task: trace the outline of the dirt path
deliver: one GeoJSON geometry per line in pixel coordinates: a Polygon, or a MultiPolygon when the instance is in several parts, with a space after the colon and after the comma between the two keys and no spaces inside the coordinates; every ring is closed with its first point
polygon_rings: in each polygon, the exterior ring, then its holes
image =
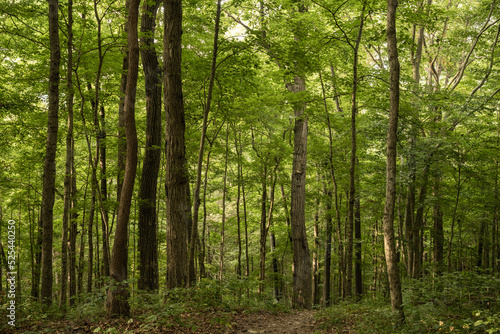
{"type": "Polygon", "coordinates": [[[236,324],[233,324],[232,329],[228,330],[225,334],[247,333],[250,334],[254,333],[277,334],[313,334],[318,324],[314,316],[314,311],[293,311],[289,313],[281,313],[276,315],[265,312],[253,314],[249,314],[237,320],[236,324]]]}

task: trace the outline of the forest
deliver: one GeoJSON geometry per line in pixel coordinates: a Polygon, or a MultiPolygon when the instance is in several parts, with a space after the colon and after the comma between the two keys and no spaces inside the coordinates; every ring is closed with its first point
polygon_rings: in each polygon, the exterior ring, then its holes
{"type": "Polygon", "coordinates": [[[496,0],[125,0],[46,0],[0,0],[0,333],[500,333],[500,80],[500,3],[496,0]]]}

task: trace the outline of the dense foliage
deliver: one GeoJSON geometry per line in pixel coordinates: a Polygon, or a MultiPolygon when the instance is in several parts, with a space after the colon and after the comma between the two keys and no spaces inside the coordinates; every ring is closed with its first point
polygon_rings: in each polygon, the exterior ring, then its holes
{"type": "MultiPolygon", "coordinates": [[[[212,64],[217,6],[214,1],[182,1],[182,89],[184,105],[186,170],[189,183],[186,255],[193,239],[195,280],[186,296],[184,290],[167,289],[167,223],[165,175],[170,162],[165,159],[165,110],[162,115],[162,142],[156,206],[159,297],[139,290],[139,192],[148,136],[144,71],[139,67],[135,113],[138,143],[138,162],[128,228],[128,279],[132,312],[148,312],[140,298],[152,298],[151,305],[196,303],[197,307],[264,307],[277,310],[288,309],[294,297],[293,252],[290,216],[296,124],[303,120],[308,125],[305,197],[305,222],[312,272],[312,305],[331,307],[323,311],[326,327],[341,323],[361,332],[370,328],[391,332],[385,325],[394,321],[388,309],[388,286],[383,244],[382,222],[385,200],[386,141],[389,113],[389,67],[386,32],[387,2],[375,0],[328,0],[222,1],[215,68],[212,64]],[[208,114],[202,159],[199,215],[196,232],[190,224],[205,110],[208,114]]],[[[500,268],[499,213],[500,114],[498,74],[500,70],[500,7],[496,0],[424,1],[400,1],[397,11],[397,41],[401,69],[397,153],[397,186],[394,228],[406,319],[416,332],[435,331],[500,332],[499,276],[500,268]]],[[[42,226],[40,222],[49,101],[49,67],[50,51],[47,2],[16,0],[0,4],[0,210],[1,272],[16,271],[16,298],[19,321],[54,314],[103,315],[104,295],[110,281],[103,251],[112,248],[118,215],[120,175],[119,153],[121,143],[119,111],[125,92],[122,87],[127,46],[127,10],[124,4],[111,0],[74,2],[71,50],[68,49],[68,1],[59,1],[59,34],[61,53],[53,240],[53,307],[39,312],[42,226]],[[66,136],[68,132],[68,50],[73,53],[71,69],[74,95],[74,171],[76,187],[68,228],[65,222],[65,196],[66,136]],[[9,219],[15,222],[16,237],[12,243],[8,237],[9,219]],[[8,255],[15,253],[15,267],[8,269],[8,255]],[[61,270],[64,260],[69,262],[69,272],[61,270]],[[68,299],[61,297],[61,288],[69,291],[68,299]]],[[[163,9],[162,3],[155,18],[154,47],[163,70],[163,9]]],[[[7,280],[1,278],[2,320],[9,304],[7,280]]],[[[165,312],[180,312],[172,306],[155,315],[160,321],[165,312]]],[[[143,1],[139,15],[148,15],[142,5],[153,1],[143,1]]]]}

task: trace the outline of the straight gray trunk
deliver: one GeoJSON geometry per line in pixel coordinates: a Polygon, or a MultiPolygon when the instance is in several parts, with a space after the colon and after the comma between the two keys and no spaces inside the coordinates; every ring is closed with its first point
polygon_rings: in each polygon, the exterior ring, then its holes
{"type": "Polygon", "coordinates": [[[384,245],[392,310],[398,314],[398,319],[401,323],[405,321],[402,300],[401,284],[398,267],[393,225],[394,221],[394,213],[396,198],[396,174],[397,170],[396,166],[397,150],[397,130],[399,110],[399,88],[400,68],[398,54],[396,32],[396,16],[397,0],[388,0],[387,21],[387,31],[388,51],[390,70],[390,99],[389,122],[387,137],[387,154],[386,177],[386,193],[383,219],[384,245]]]}

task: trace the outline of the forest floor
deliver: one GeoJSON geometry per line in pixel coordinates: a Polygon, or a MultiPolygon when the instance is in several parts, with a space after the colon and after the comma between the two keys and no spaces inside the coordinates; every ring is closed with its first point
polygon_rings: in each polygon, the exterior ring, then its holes
{"type": "Polygon", "coordinates": [[[227,334],[246,333],[265,333],[276,334],[280,333],[295,334],[310,334],[315,332],[318,323],[315,317],[314,311],[291,311],[293,312],[286,313],[272,314],[268,312],[264,312],[244,315],[245,316],[239,318],[233,326],[226,332],[227,334]]]}
{"type": "Polygon", "coordinates": [[[0,329],[0,333],[8,334],[13,333],[39,334],[46,333],[118,333],[122,334],[141,333],[160,333],[189,334],[193,333],[216,334],[258,333],[281,334],[345,333],[352,333],[348,324],[338,324],[338,327],[325,330],[319,330],[322,321],[316,317],[316,311],[306,310],[301,311],[279,312],[260,311],[256,312],[248,312],[244,310],[231,311],[212,309],[210,310],[187,310],[183,313],[172,316],[149,315],[145,317],[141,317],[126,319],[103,319],[91,321],[89,319],[69,320],[62,319],[49,321],[39,321],[26,324],[18,324],[15,329],[2,325],[0,329]]]}

